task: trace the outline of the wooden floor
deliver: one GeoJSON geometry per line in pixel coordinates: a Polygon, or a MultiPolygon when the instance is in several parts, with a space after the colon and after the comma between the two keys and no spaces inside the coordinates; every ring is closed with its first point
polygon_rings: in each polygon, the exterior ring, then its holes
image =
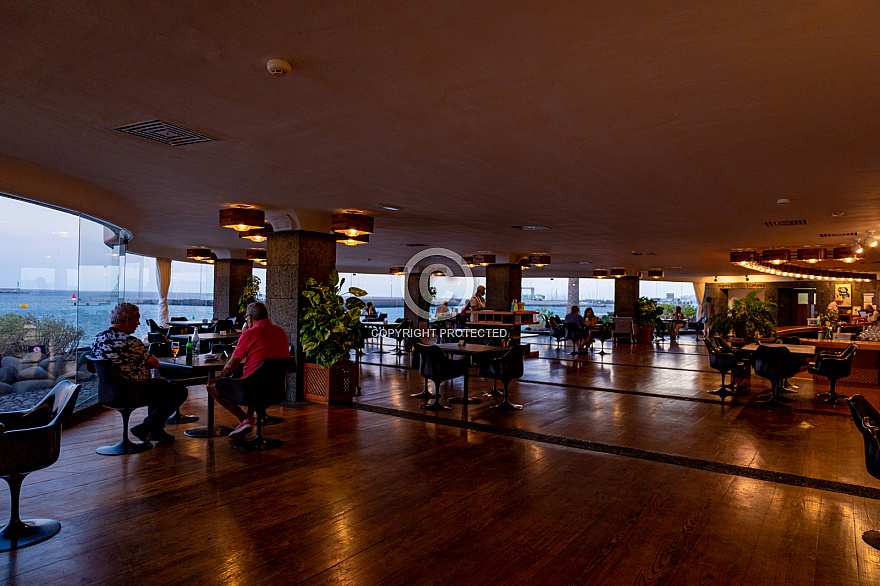
{"type": "MultiPolygon", "coordinates": [[[[605,356],[572,357],[543,343],[540,358],[527,361],[524,379],[511,385],[512,398],[526,407],[522,412],[495,412],[487,402],[436,415],[423,412],[408,394],[422,390],[422,378],[405,367],[409,358],[369,354],[363,367],[363,393],[352,407],[309,406],[278,410],[287,420],[265,432],[286,442],[281,449],[259,454],[236,452],[225,438],[206,440],[185,437],[182,426],[168,426],[178,442],[133,456],[101,457],[93,449],[118,440],[122,419],[112,411],[64,432],[60,461],[24,481],[22,516],[53,517],[63,522],[60,534],[43,544],[0,554],[0,582],[11,584],[575,584],[880,584],[880,553],[861,543],[861,532],[880,525],[880,482],[865,473],[862,442],[844,408],[818,406],[812,396],[828,387],[803,375],[793,380],[801,388],[791,411],[770,410],[749,404],[767,385],[763,378],[751,378],[752,395],[724,405],[704,391],[717,387],[720,376],[709,368],[704,348],[690,337],[677,344],[617,345],[605,356]]],[[[204,414],[204,389],[194,386],[186,411],[204,414]]],[[[839,387],[840,392],[859,392],[880,403],[878,389],[839,387]]],[[[490,388],[491,381],[471,377],[471,396],[490,388]]],[[[8,493],[3,491],[0,507],[8,511],[8,493]]],[[[443,392],[460,394],[461,381],[443,392]]]]}

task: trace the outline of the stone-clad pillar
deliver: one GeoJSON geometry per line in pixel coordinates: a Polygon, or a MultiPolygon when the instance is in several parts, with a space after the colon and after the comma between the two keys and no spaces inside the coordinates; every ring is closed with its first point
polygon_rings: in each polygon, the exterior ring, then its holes
{"type": "Polygon", "coordinates": [[[252,261],[232,259],[218,259],[214,264],[214,287],[213,318],[218,319],[224,319],[228,317],[238,315],[238,300],[245,286],[247,278],[252,275],[252,261]]]}
{"type": "MultiPolygon", "coordinates": [[[[421,293],[419,285],[423,274],[414,270],[405,276],[405,290],[404,294],[405,298],[411,299],[418,306],[424,305],[424,299],[421,293]]],[[[409,306],[406,302],[404,305],[404,319],[410,319],[416,328],[421,328],[420,324],[426,324],[427,320],[418,316],[409,306]]]]}
{"type": "Polygon", "coordinates": [[[632,317],[637,319],[637,305],[639,294],[639,276],[627,276],[615,279],[615,315],[623,317],[632,317]]]}
{"type": "Polygon", "coordinates": [[[500,311],[510,310],[510,306],[514,299],[522,301],[522,291],[521,286],[522,269],[519,264],[499,264],[491,264],[486,267],[486,309],[500,311]]]}
{"type": "Polygon", "coordinates": [[[299,313],[302,307],[301,293],[308,279],[313,278],[326,285],[331,270],[335,267],[336,257],[336,243],[335,236],[331,234],[303,231],[282,231],[270,233],[267,245],[267,269],[266,302],[270,318],[273,322],[286,330],[292,346],[296,349],[298,372],[288,378],[288,401],[303,401],[302,384],[304,356],[298,342],[298,329],[299,313]]]}

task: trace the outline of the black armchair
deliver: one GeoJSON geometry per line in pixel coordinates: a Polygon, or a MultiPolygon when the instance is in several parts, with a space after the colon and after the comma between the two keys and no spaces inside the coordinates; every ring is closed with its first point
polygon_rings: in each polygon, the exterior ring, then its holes
{"type": "MultiPolygon", "coordinates": [[[[802,345],[800,338],[796,336],[778,336],[772,341],[775,344],[802,345]]],[[[798,386],[791,383],[786,379],[782,379],[780,392],[793,393],[797,393],[798,386]]]]}
{"type": "Polygon", "coordinates": [[[587,333],[575,323],[568,322],[564,323],[565,333],[565,339],[573,341],[573,350],[568,354],[572,355],[576,355],[578,351],[579,342],[586,337],[587,333]]]}
{"type": "MultiPolygon", "coordinates": [[[[878,425],[880,421],[880,414],[862,395],[855,395],[846,399],[851,415],[856,427],[863,437],[864,443],[866,470],[875,478],[880,479],[880,429],[878,425]]],[[[880,550],[880,531],[874,530],[864,531],[862,537],[864,542],[874,548],[880,550]]]]}
{"type": "Polygon", "coordinates": [[[11,505],[10,521],[0,532],[0,552],[26,547],[47,540],[60,531],[60,522],[50,519],[20,519],[19,508],[21,487],[24,479],[31,472],[48,467],[58,460],[60,452],[62,426],[73,410],[81,386],[65,381],[57,384],[39,404],[27,411],[0,413],[0,475],[9,485],[11,505]]]}
{"type": "Polygon", "coordinates": [[[404,341],[404,340],[412,335],[411,331],[413,328],[413,321],[407,318],[402,320],[394,329],[390,331],[390,337],[396,340],[396,347],[392,354],[398,355],[402,355],[406,352],[400,349],[404,341]]]}
{"type": "Polygon", "coordinates": [[[508,388],[510,381],[522,377],[524,370],[524,357],[527,346],[521,344],[513,346],[501,357],[484,359],[480,371],[480,375],[502,381],[504,388],[503,399],[501,403],[489,407],[500,410],[522,410],[522,405],[510,403],[508,399],[508,388]]]}
{"type": "MultiPolygon", "coordinates": [[[[422,353],[429,345],[416,338],[408,338],[408,343],[412,350],[411,366],[412,368],[420,371],[422,353]]],[[[426,399],[424,400],[431,399],[433,395],[428,388],[428,378],[424,378],[424,391],[419,393],[411,394],[411,398],[426,399]]]]}
{"type": "Polygon", "coordinates": [[[837,380],[851,375],[851,365],[856,352],[856,345],[851,343],[844,351],[838,354],[826,353],[820,353],[817,357],[816,361],[808,369],[811,374],[827,377],[830,383],[830,390],[828,393],[818,394],[817,397],[828,397],[821,402],[835,406],[838,405],[838,399],[845,398],[848,396],[837,394],[835,390],[837,380]]]}
{"type": "Polygon", "coordinates": [[[266,416],[266,408],[284,401],[286,397],[286,374],[296,370],[295,358],[285,359],[265,359],[253,374],[244,378],[220,378],[217,383],[217,389],[221,398],[234,403],[251,407],[257,412],[256,435],[252,440],[238,440],[233,444],[236,449],[248,451],[262,451],[278,448],[283,444],[282,440],[265,438],[262,434],[263,420],[266,416]]]}
{"type": "Polygon", "coordinates": [[[150,333],[155,333],[162,334],[163,336],[167,335],[167,328],[163,328],[154,320],[149,318],[145,321],[150,328],[150,333]]]}
{"type": "Polygon", "coordinates": [[[764,405],[778,407],[790,407],[791,398],[780,396],[782,380],[791,377],[799,371],[801,366],[800,361],[794,358],[788,348],[765,346],[761,345],[757,348],[752,357],[752,362],[756,374],[771,381],[771,394],[759,397],[757,402],[764,405]]]}
{"type": "Polygon", "coordinates": [[[592,336],[594,340],[600,341],[600,351],[598,354],[603,356],[607,354],[604,350],[604,343],[612,337],[612,329],[613,325],[610,323],[603,324],[593,329],[592,336]]]}
{"type": "Polygon", "coordinates": [[[556,349],[560,350],[560,342],[564,340],[566,336],[566,331],[563,322],[556,316],[550,316],[547,320],[547,322],[550,332],[551,337],[555,339],[557,344],[556,349]]]}
{"type": "Polygon", "coordinates": [[[235,328],[233,322],[227,319],[220,319],[213,323],[207,330],[212,333],[227,332],[232,332],[235,328]]]}
{"type": "Polygon", "coordinates": [[[469,364],[469,360],[451,360],[438,346],[428,345],[420,352],[420,374],[434,383],[435,391],[433,399],[430,403],[420,406],[422,410],[437,411],[449,411],[451,407],[441,404],[439,384],[444,381],[466,375],[469,364]]]}
{"type": "Polygon", "coordinates": [[[108,360],[102,359],[96,359],[91,356],[86,357],[89,371],[98,373],[98,401],[104,405],[118,410],[123,417],[123,439],[116,445],[99,447],[96,452],[102,455],[121,455],[138,453],[153,448],[152,444],[148,441],[137,443],[131,442],[128,437],[128,425],[131,412],[136,408],[148,406],[152,394],[166,384],[163,379],[154,379],[142,381],[138,381],[127,378],[108,360]]]}
{"type": "Polygon", "coordinates": [[[729,351],[722,346],[715,337],[704,338],[704,342],[707,347],[710,367],[720,372],[722,376],[721,385],[720,389],[707,391],[711,394],[717,395],[723,400],[728,396],[736,394],[735,379],[735,370],[745,365],[736,355],[733,351],[729,351]],[[725,376],[729,371],[731,374],[731,382],[725,385],[725,376]]]}

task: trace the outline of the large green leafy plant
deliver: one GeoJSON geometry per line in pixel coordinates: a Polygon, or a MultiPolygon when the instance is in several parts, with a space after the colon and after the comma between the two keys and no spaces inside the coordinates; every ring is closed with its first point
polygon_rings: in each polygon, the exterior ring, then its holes
{"type": "Polygon", "coordinates": [[[238,300],[238,311],[239,315],[244,315],[248,305],[258,300],[260,278],[252,275],[248,277],[238,300]]]}
{"type": "Polygon", "coordinates": [[[320,365],[329,368],[340,362],[348,360],[349,352],[360,341],[360,313],[365,304],[359,297],[367,295],[367,291],[354,287],[349,287],[347,293],[350,297],[343,299],[342,290],[345,279],[340,280],[337,271],[333,268],[327,285],[320,284],[313,278],[308,279],[303,294],[306,304],[301,313],[299,339],[307,358],[320,365]]]}
{"type": "Polygon", "coordinates": [[[709,319],[709,326],[712,331],[725,337],[732,329],[738,337],[752,338],[757,332],[760,336],[769,338],[775,336],[776,328],[776,322],[773,312],[776,308],[776,304],[770,301],[763,301],[758,298],[758,292],[752,291],[745,298],[734,300],[731,308],[724,307],[716,315],[709,319]]]}
{"type": "Polygon", "coordinates": [[[657,319],[663,312],[663,308],[658,305],[657,301],[645,297],[641,297],[638,299],[637,310],[637,322],[640,327],[654,327],[657,319]]]}

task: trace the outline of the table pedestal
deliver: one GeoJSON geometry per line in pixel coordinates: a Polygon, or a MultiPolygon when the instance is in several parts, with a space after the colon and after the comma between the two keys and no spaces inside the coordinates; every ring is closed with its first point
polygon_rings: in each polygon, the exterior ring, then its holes
{"type": "Polygon", "coordinates": [[[227,426],[214,426],[214,408],[215,402],[212,396],[209,395],[208,402],[207,425],[188,429],[183,433],[190,437],[207,438],[211,437],[228,436],[235,428],[227,426]]]}

